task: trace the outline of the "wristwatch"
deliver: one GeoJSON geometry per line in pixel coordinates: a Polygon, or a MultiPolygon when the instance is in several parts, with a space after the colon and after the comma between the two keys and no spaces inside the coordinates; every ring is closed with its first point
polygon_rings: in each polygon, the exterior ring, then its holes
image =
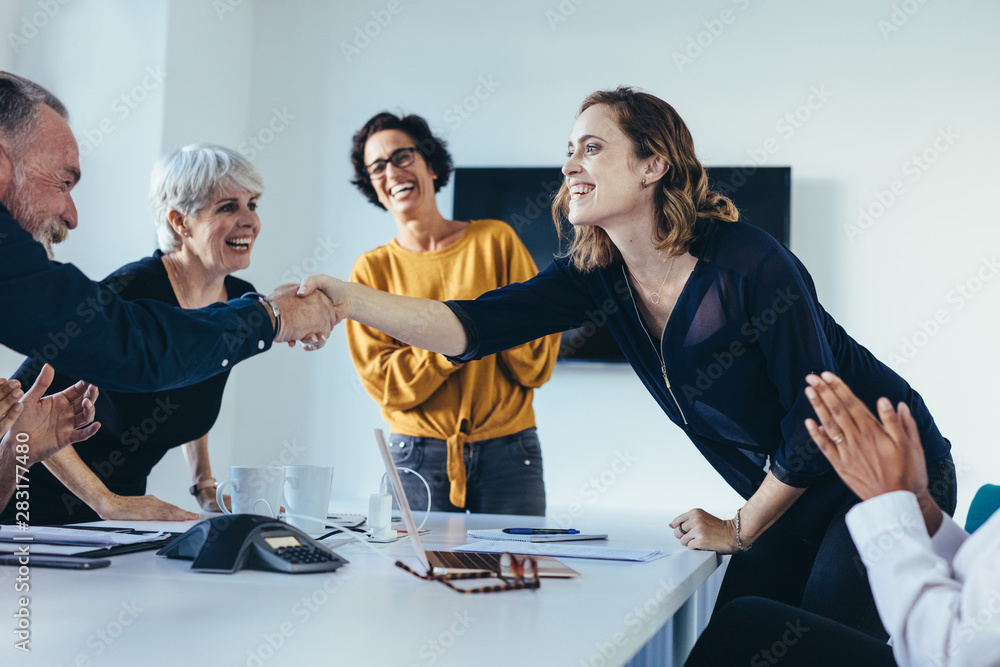
{"type": "Polygon", "coordinates": [[[199,481],[198,483],[194,484],[190,487],[189,491],[192,496],[198,496],[199,491],[205,488],[213,487],[217,487],[217,481],[214,477],[199,481]]]}
{"type": "Polygon", "coordinates": [[[253,298],[266,305],[272,312],[275,320],[274,329],[275,338],[280,334],[281,322],[280,312],[275,302],[267,296],[258,292],[247,292],[240,298],[253,298]]]}

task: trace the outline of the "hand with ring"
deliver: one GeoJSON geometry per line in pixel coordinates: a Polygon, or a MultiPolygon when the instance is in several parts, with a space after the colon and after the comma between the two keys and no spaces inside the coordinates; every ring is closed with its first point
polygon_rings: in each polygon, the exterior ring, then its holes
{"type": "Polygon", "coordinates": [[[804,421],[809,434],[846,484],[863,500],[896,490],[909,490],[921,498],[927,496],[928,481],[925,460],[916,424],[906,404],[901,402],[895,411],[887,398],[880,398],[877,403],[878,420],[836,375],[825,371],[822,376],[808,375],[805,392],[822,425],[811,419],[804,421]]]}

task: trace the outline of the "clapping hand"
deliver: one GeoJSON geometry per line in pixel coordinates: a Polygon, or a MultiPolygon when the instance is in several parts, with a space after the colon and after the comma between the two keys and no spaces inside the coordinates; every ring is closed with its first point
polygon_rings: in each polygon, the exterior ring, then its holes
{"type": "Polygon", "coordinates": [[[20,388],[20,382],[16,380],[7,380],[0,377],[0,438],[8,431],[22,411],[23,407],[19,402],[23,392],[20,388]]]}
{"type": "Polygon", "coordinates": [[[903,490],[914,492],[920,500],[928,498],[928,479],[924,455],[916,425],[907,405],[901,402],[896,411],[886,397],[877,401],[878,420],[836,375],[825,371],[822,376],[810,375],[805,379],[810,386],[804,390],[822,425],[809,418],[805,424],[812,438],[846,484],[863,500],[894,491],[903,490]]]}
{"type": "MultiPolygon", "coordinates": [[[[18,434],[27,434],[29,447],[28,461],[30,465],[47,459],[65,446],[88,439],[100,428],[100,423],[94,421],[94,402],[98,395],[97,387],[84,381],[79,382],[61,392],[48,396],[44,395],[54,377],[54,369],[46,363],[31,389],[23,397],[10,426],[10,431],[3,437],[6,445],[11,438],[17,439],[18,434]]],[[[0,399],[0,411],[15,392],[8,390],[6,395],[0,399]]],[[[4,422],[15,408],[10,408],[4,418],[4,422]]]]}

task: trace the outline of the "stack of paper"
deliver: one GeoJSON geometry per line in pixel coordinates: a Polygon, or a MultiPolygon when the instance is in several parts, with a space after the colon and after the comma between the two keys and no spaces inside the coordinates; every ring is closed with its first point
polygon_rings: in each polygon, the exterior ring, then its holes
{"type": "Polygon", "coordinates": [[[479,541],[453,548],[453,551],[461,551],[483,553],[497,553],[510,552],[522,555],[532,555],[577,558],[645,562],[652,561],[669,555],[670,550],[648,549],[628,549],[578,545],[522,543],[515,545],[508,541],[479,541]]]}

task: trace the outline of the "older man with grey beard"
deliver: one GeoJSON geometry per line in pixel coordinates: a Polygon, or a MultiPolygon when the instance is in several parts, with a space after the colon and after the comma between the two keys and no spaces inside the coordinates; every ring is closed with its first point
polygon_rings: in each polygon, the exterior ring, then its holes
{"type": "Polygon", "coordinates": [[[255,293],[197,310],[184,310],[153,301],[124,301],[108,287],[92,281],[72,265],[52,263],[52,246],[77,227],[77,212],[71,193],[81,177],[78,146],[69,125],[66,107],[45,88],[16,75],[0,71],[0,342],[19,352],[41,358],[68,375],[85,379],[66,392],[41,399],[52,371],[44,371],[35,387],[14,407],[20,387],[0,382],[0,430],[6,424],[10,430],[0,443],[0,505],[5,504],[24,475],[22,469],[97,431],[95,424],[77,431],[92,418],[96,384],[123,391],[160,390],[197,383],[271,347],[271,343],[303,341],[309,349],[320,348],[334,326],[326,296],[296,297],[297,285],[283,285],[267,296],[255,293]]]}

